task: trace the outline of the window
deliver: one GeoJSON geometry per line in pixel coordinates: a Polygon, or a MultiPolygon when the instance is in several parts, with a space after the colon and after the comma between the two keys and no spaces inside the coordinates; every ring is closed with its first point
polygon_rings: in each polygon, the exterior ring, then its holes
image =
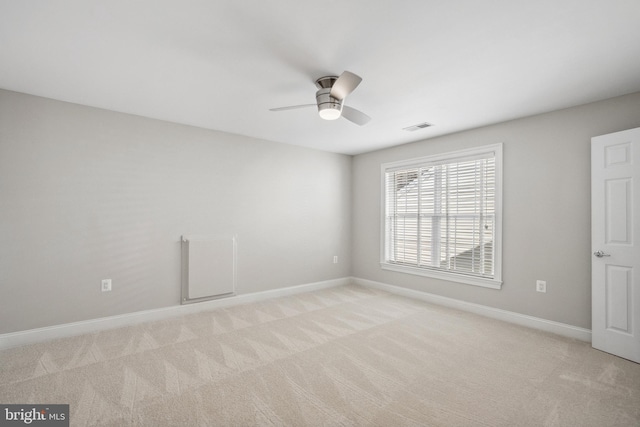
{"type": "Polygon", "coordinates": [[[502,144],[382,165],[383,197],[382,268],[499,289],[501,285],[501,183],[502,144]]]}

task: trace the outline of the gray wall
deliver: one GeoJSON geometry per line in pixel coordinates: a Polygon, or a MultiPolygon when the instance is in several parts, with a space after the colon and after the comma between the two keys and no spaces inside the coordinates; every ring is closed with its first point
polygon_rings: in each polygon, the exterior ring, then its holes
{"type": "Polygon", "coordinates": [[[349,276],[379,281],[579,326],[590,329],[590,137],[640,126],[640,93],[370,153],[353,157],[338,155],[91,108],[0,90],[0,333],[4,333],[180,304],[180,235],[231,233],[238,235],[238,293],[248,293],[349,276]],[[504,143],[503,290],[494,290],[381,270],[379,265],[380,163],[500,142],[504,143]],[[101,278],[113,278],[114,291],[102,294],[99,289],[101,278]],[[535,293],[535,279],[548,280],[548,293],[535,293]],[[340,264],[332,264],[333,255],[340,255],[340,264]]]}
{"type": "Polygon", "coordinates": [[[353,276],[418,290],[587,328],[591,328],[590,251],[590,137],[640,126],[640,93],[631,95],[508,122],[356,156],[353,163],[353,276]],[[383,270],[379,266],[380,237],[380,167],[382,163],[496,143],[504,143],[503,242],[503,289],[495,290],[383,270]],[[547,280],[547,293],[536,293],[535,279],[547,280]]]}
{"type": "Polygon", "coordinates": [[[328,153],[133,116],[0,90],[0,333],[16,331],[180,304],[180,235],[185,234],[238,234],[238,294],[248,293],[344,277],[350,274],[351,157],[328,153]],[[100,293],[100,280],[106,278],[113,279],[113,292],[100,293]],[[339,255],[340,263],[333,265],[333,255],[339,255]]]}

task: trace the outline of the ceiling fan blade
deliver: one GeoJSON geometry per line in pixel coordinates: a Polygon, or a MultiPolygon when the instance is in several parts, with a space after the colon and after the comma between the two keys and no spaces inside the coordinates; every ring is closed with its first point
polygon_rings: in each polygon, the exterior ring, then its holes
{"type": "Polygon", "coordinates": [[[342,117],[360,126],[367,124],[372,118],[358,110],[347,106],[343,106],[342,117]]]}
{"type": "Polygon", "coordinates": [[[305,108],[310,107],[317,107],[317,104],[302,104],[304,105],[289,106],[285,107],[273,108],[268,111],[283,111],[288,110],[305,108]]]}
{"type": "Polygon", "coordinates": [[[348,95],[355,90],[362,80],[362,78],[348,71],[344,71],[341,75],[335,82],[332,87],[330,94],[333,97],[339,100],[342,100],[348,95]]]}

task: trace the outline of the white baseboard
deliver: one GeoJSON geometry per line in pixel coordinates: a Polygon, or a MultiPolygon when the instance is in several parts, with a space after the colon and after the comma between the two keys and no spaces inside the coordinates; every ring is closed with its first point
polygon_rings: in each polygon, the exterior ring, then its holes
{"type": "Polygon", "coordinates": [[[554,333],[559,335],[584,341],[591,342],[591,330],[566,324],[459,300],[360,278],[343,278],[235,296],[186,305],[180,305],[125,314],[10,333],[0,335],[0,350],[44,341],[90,333],[153,321],[220,308],[249,303],[350,284],[383,290],[391,293],[461,310],[532,328],[554,333]]]}
{"type": "Polygon", "coordinates": [[[186,305],[180,305],[88,320],[4,334],[0,334],[0,350],[44,341],[90,333],[153,321],[220,308],[260,301],[344,285],[352,283],[352,279],[348,277],[319,282],[234,296],[186,305]]]}
{"type": "Polygon", "coordinates": [[[586,329],[562,323],[543,319],[527,315],[454,299],[420,291],[405,288],[369,280],[353,277],[352,283],[362,286],[386,291],[391,293],[461,310],[512,323],[557,334],[563,336],[580,340],[582,341],[591,342],[591,330],[586,329]]]}

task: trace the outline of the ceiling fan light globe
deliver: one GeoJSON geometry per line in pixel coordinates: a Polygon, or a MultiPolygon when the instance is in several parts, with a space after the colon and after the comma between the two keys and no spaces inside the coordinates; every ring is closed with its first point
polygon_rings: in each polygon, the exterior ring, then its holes
{"type": "Polygon", "coordinates": [[[332,108],[325,108],[323,109],[319,109],[319,114],[322,119],[327,120],[335,120],[341,117],[341,111],[340,109],[332,108]]]}

